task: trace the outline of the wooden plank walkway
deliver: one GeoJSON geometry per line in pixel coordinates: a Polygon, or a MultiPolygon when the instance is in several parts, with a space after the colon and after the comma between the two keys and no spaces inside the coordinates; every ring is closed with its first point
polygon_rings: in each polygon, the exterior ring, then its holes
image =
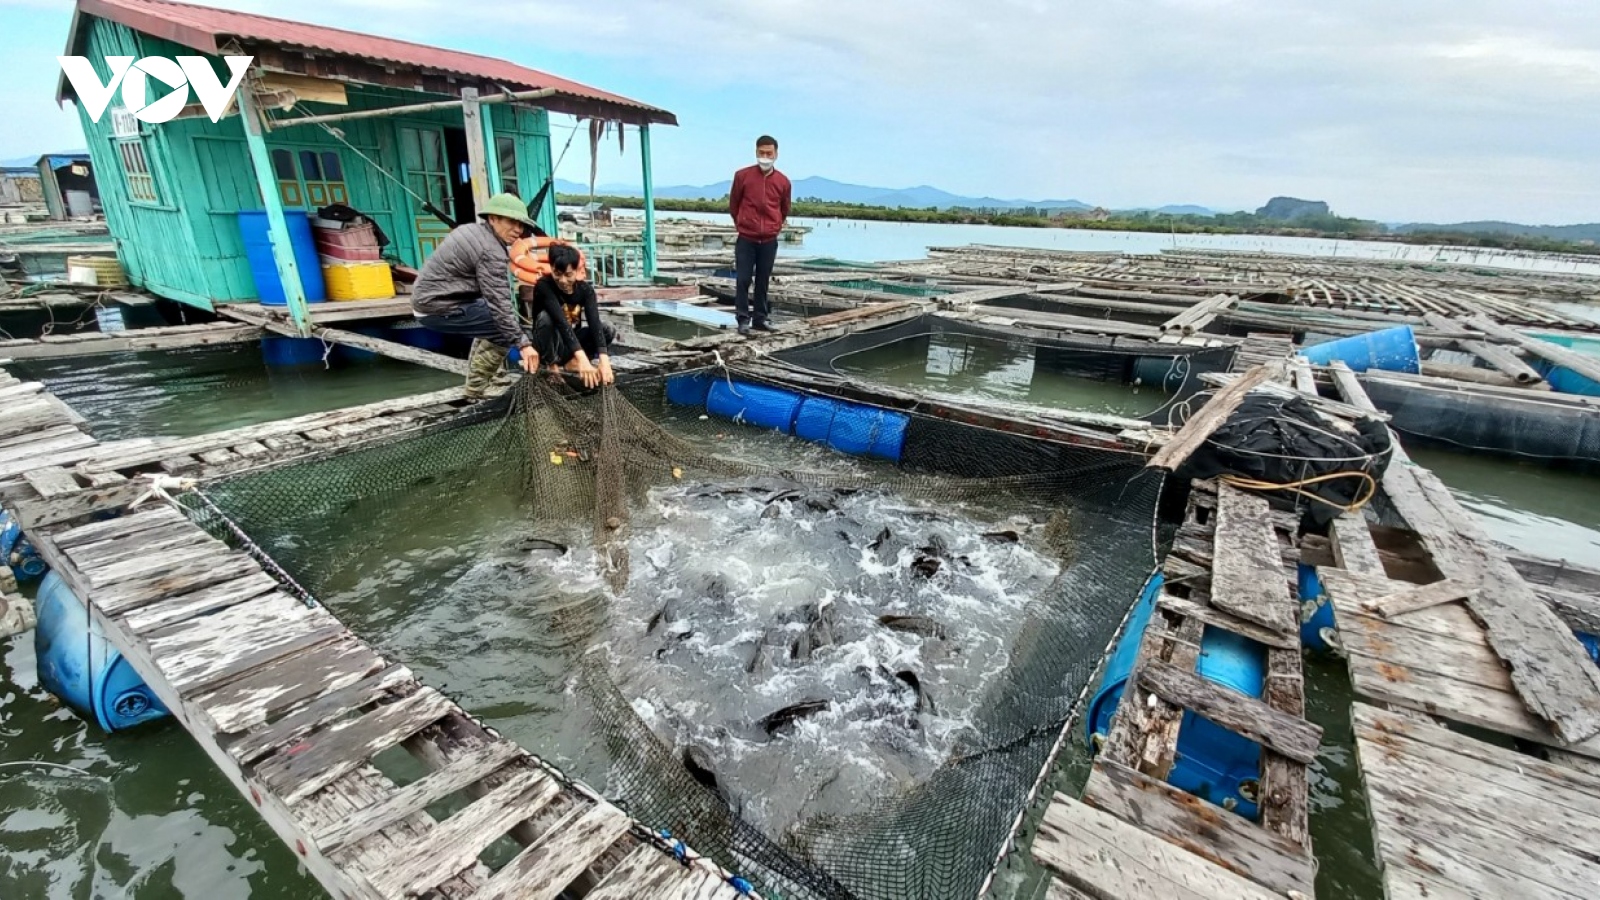
{"type": "Polygon", "coordinates": [[[36,339],[0,340],[0,358],[21,359],[48,359],[114,353],[215,346],[257,340],[261,335],[261,328],[250,325],[225,323],[139,329],[117,332],[92,331],[73,334],[51,335],[36,339]]]}
{"type": "MultiPolygon", "coordinates": [[[[1413,464],[1399,448],[1383,476],[1383,490],[1388,502],[1405,520],[1437,572],[1468,587],[1469,629],[1450,629],[1450,635],[1471,643],[1482,639],[1492,651],[1496,668],[1507,671],[1519,705],[1547,726],[1544,730],[1565,743],[1584,744],[1600,736],[1600,672],[1565,623],[1539,596],[1434,473],[1413,464]]],[[[1330,369],[1347,403],[1370,408],[1371,404],[1358,382],[1342,365],[1330,369]]],[[[1368,591],[1346,589],[1341,602],[1336,588],[1330,588],[1337,616],[1340,602],[1357,605],[1406,587],[1402,585],[1368,586],[1368,591]]],[[[1397,449],[1400,441],[1390,433],[1397,449]]]]}
{"type": "MultiPolygon", "coordinates": [[[[526,751],[483,727],[461,708],[350,633],[331,613],[284,592],[255,560],[211,537],[171,506],[159,505],[84,525],[81,518],[38,527],[23,519],[40,554],[89,607],[92,618],[203,750],[316,878],[336,897],[553,898],[572,886],[610,890],[613,895],[646,896],[642,883],[712,900],[739,896],[723,872],[704,861],[680,866],[650,838],[650,831],[580,784],[567,780],[526,751]],[[403,747],[432,771],[407,785],[396,784],[373,763],[376,756],[403,747]],[[522,852],[495,872],[480,861],[480,853],[504,837],[523,845],[522,852]],[[457,794],[466,806],[438,819],[428,809],[457,794]]],[[[29,447],[59,440],[45,435],[71,425],[63,407],[41,403],[38,390],[14,390],[0,395],[0,423],[12,431],[18,408],[61,417],[16,443],[16,460],[53,460],[58,453],[29,447]]],[[[25,470],[21,481],[42,503],[94,492],[53,464],[25,470]]]]}
{"type": "Polygon", "coordinates": [[[1358,757],[1366,786],[1387,896],[1391,899],[1504,897],[1587,900],[1600,888],[1600,777],[1467,737],[1424,719],[1358,703],[1353,712],[1358,757]]]}
{"type": "Polygon", "coordinates": [[[1203,898],[1313,897],[1315,868],[1310,845],[1308,765],[1315,760],[1322,731],[1305,720],[1297,608],[1292,589],[1297,553],[1292,543],[1298,521],[1290,514],[1272,512],[1263,498],[1226,486],[1196,483],[1175,548],[1165,564],[1166,585],[1146,630],[1109,734],[1094,764],[1081,803],[1058,794],[1048,811],[1032,855],[1073,889],[1103,900],[1161,897],[1203,898]],[[1256,822],[1165,783],[1177,759],[1179,733],[1185,712],[1192,712],[1263,745],[1262,765],[1255,798],[1260,810],[1256,822]],[[1230,631],[1262,644],[1267,659],[1264,695],[1259,700],[1195,675],[1205,633],[1212,628],[1230,631]]]}

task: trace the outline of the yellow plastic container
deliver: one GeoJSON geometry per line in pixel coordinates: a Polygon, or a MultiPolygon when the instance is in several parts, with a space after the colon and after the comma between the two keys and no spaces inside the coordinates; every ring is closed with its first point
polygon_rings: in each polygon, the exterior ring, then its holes
{"type": "Polygon", "coordinates": [[[389,264],[385,262],[365,262],[322,266],[328,300],[341,301],[387,299],[395,296],[394,284],[389,264]]]}
{"type": "Polygon", "coordinates": [[[66,263],[70,282],[74,283],[119,288],[128,286],[129,282],[116,257],[88,256],[67,256],[66,263]]]}

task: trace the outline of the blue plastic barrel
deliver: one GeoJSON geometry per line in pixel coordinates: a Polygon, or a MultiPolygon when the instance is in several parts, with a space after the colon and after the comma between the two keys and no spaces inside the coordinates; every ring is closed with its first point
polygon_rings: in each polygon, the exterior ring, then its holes
{"type": "Polygon", "coordinates": [[[1299,563],[1297,570],[1297,595],[1302,607],[1300,633],[1303,647],[1318,651],[1332,650],[1332,643],[1329,638],[1334,634],[1336,623],[1334,611],[1322,586],[1315,567],[1304,563],[1299,563]]]}
{"type": "MultiPolygon", "coordinates": [[[[1176,761],[1167,781],[1176,787],[1253,819],[1258,813],[1253,785],[1259,781],[1261,750],[1259,744],[1186,711],[1180,725],[1176,761]]],[[[1102,681],[1091,702],[1085,720],[1088,736],[1107,735],[1164,581],[1159,571],[1151,576],[1107,665],[1102,681]]],[[[1219,629],[1207,628],[1203,633],[1196,673],[1253,697],[1261,696],[1265,673],[1265,648],[1256,642],[1219,629]]]]}
{"type": "Polygon", "coordinates": [[[1344,362],[1352,371],[1363,372],[1372,369],[1420,374],[1420,353],[1410,326],[1398,326],[1301,348],[1298,354],[1316,365],[1328,365],[1336,361],[1344,362]]]}
{"type": "Polygon", "coordinates": [[[779,430],[787,434],[793,431],[794,421],[802,401],[801,396],[793,392],[744,382],[719,379],[713,383],[708,393],[706,407],[709,413],[740,423],[779,430]]]}
{"type": "MultiPolygon", "coordinates": [[[[264,305],[286,306],[287,300],[273,253],[266,211],[241,211],[238,215],[241,234],[259,300],[264,305]]],[[[308,216],[305,211],[285,211],[285,218],[306,301],[310,303],[324,302],[326,298],[325,283],[308,216]]]]}
{"type": "Polygon", "coordinates": [[[705,408],[714,377],[711,373],[700,372],[671,375],[666,380],[666,395],[668,402],[677,405],[705,408]]]}
{"type": "MultiPolygon", "coordinates": [[[[381,355],[375,351],[342,344],[336,346],[336,355],[343,361],[349,363],[362,363],[374,361],[381,355]]],[[[371,337],[382,339],[388,339],[390,331],[387,327],[380,325],[355,326],[351,331],[371,337]]]]}
{"type": "Polygon", "coordinates": [[[35,646],[40,684],[84,717],[110,733],[167,715],[167,710],[119,652],[106,640],[96,624],[91,621],[85,607],[55,571],[48,574],[38,590],[35,646]]]}
{"type": "MultiPolygon", "coordinates": [[[[1177,759],[1168,777],[1169,784],[1251,819],[1257,817],[1256,789],[1260,776],[1262,747],[1253,741],[1186,710],[1181,721],[1177,745],[1177,759]]],[[[1261,697],[1265,681],[1266,653],[1263,645],[1228,631],[1207,626],[1203,634],[1197,669],[1201,676],[1255,698],[1261,697]]]]}
{"type": "Polygon", "coordinates": [[[321,340],[309,338],[295,338],[268,336],[261,339],[261,347],[263,359],[269,367],[288,367],[319,366],[323,365],[325,348],[321,340]]]}
{"type": "Polygon", "coordinates": [[[1136,356],[1133,361],[1132,375],[1135,383],[1169,392],[1174,391],[1181,387],[1190,368],[1189,363],[1178,363],[1173,356],[1136,356]]]}
{"type": "Polygon", "coordinates": [[[1108,735],[1112,719],[1138,654],[1138,649],[1164,583],[1164,575],[1158,571],[1150,575],[1121,637],[1106,665],[1100,686],[1090,703],[1085,720],[1086,736],[1092,743],[1093,735],[1108,735]]]}
{"type": "Polygon", "coordinates": [[[1596,665],[1600,665],[1600,636],[1585,632],[1575,632],[1576,636],[1585,649],[1591,659],[1596,665]]]}
{"type": "Polygon", "coordinates": [[[6,510],[0,510],[0,565],[10,566],[17,581],[25,583],[43,577],[49,567],[22,533],[21,525],[6,510]]]}
{"type": "Polygon", "coordinates": [[[826,444],[845,453],[874,456],[898,462],[902,454],[909,420],[906,414],[864,405],[818,397],[804,399],[796,418],[794,433],[802,438],[826,444]]]}
{"type": "Polygon", "coordinates": [[[401,344],[440,353],[445,349],[446,339],[445,335],[422,326],[419,322],[414,320],[399,322],[391,326],[388,331],[387,338],[401,344]]]}
{"type": "Polygon", "coordinates": [[[1544,377],[1554,391],[1563,393],[1593,396],[1600,396],[1600,383],[1572,370],[1541,359],[1529,361],[1544,377]]]}

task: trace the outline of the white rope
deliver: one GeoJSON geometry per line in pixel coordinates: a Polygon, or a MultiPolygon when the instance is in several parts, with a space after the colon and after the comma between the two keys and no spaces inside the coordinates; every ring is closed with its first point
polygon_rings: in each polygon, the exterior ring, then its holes
{"type": "Polygon", "coordinates": [[[168,491],[176,491],[182,492],[193,490],[197,483],[194,479],[181,478],[164,474],[149,474],[136,477],[148,480],[147,488],[128,505],[127,509],[131,510],[150,500],[161,500],[182,512],[186,512],[183,507],[168,491]]]}

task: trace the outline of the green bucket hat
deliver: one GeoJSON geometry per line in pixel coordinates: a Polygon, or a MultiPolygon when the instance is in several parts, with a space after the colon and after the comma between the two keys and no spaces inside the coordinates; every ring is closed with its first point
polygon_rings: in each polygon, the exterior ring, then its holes
{"type": "Polygon", "coordinates": [[[489,199],[477,213],[480,218],[490,215],[496,215],[515,220],[529,227],[534,227],[536,223],[528,217],[525,203],[514,194],[507,192],[496,195],[489,199]]]}

